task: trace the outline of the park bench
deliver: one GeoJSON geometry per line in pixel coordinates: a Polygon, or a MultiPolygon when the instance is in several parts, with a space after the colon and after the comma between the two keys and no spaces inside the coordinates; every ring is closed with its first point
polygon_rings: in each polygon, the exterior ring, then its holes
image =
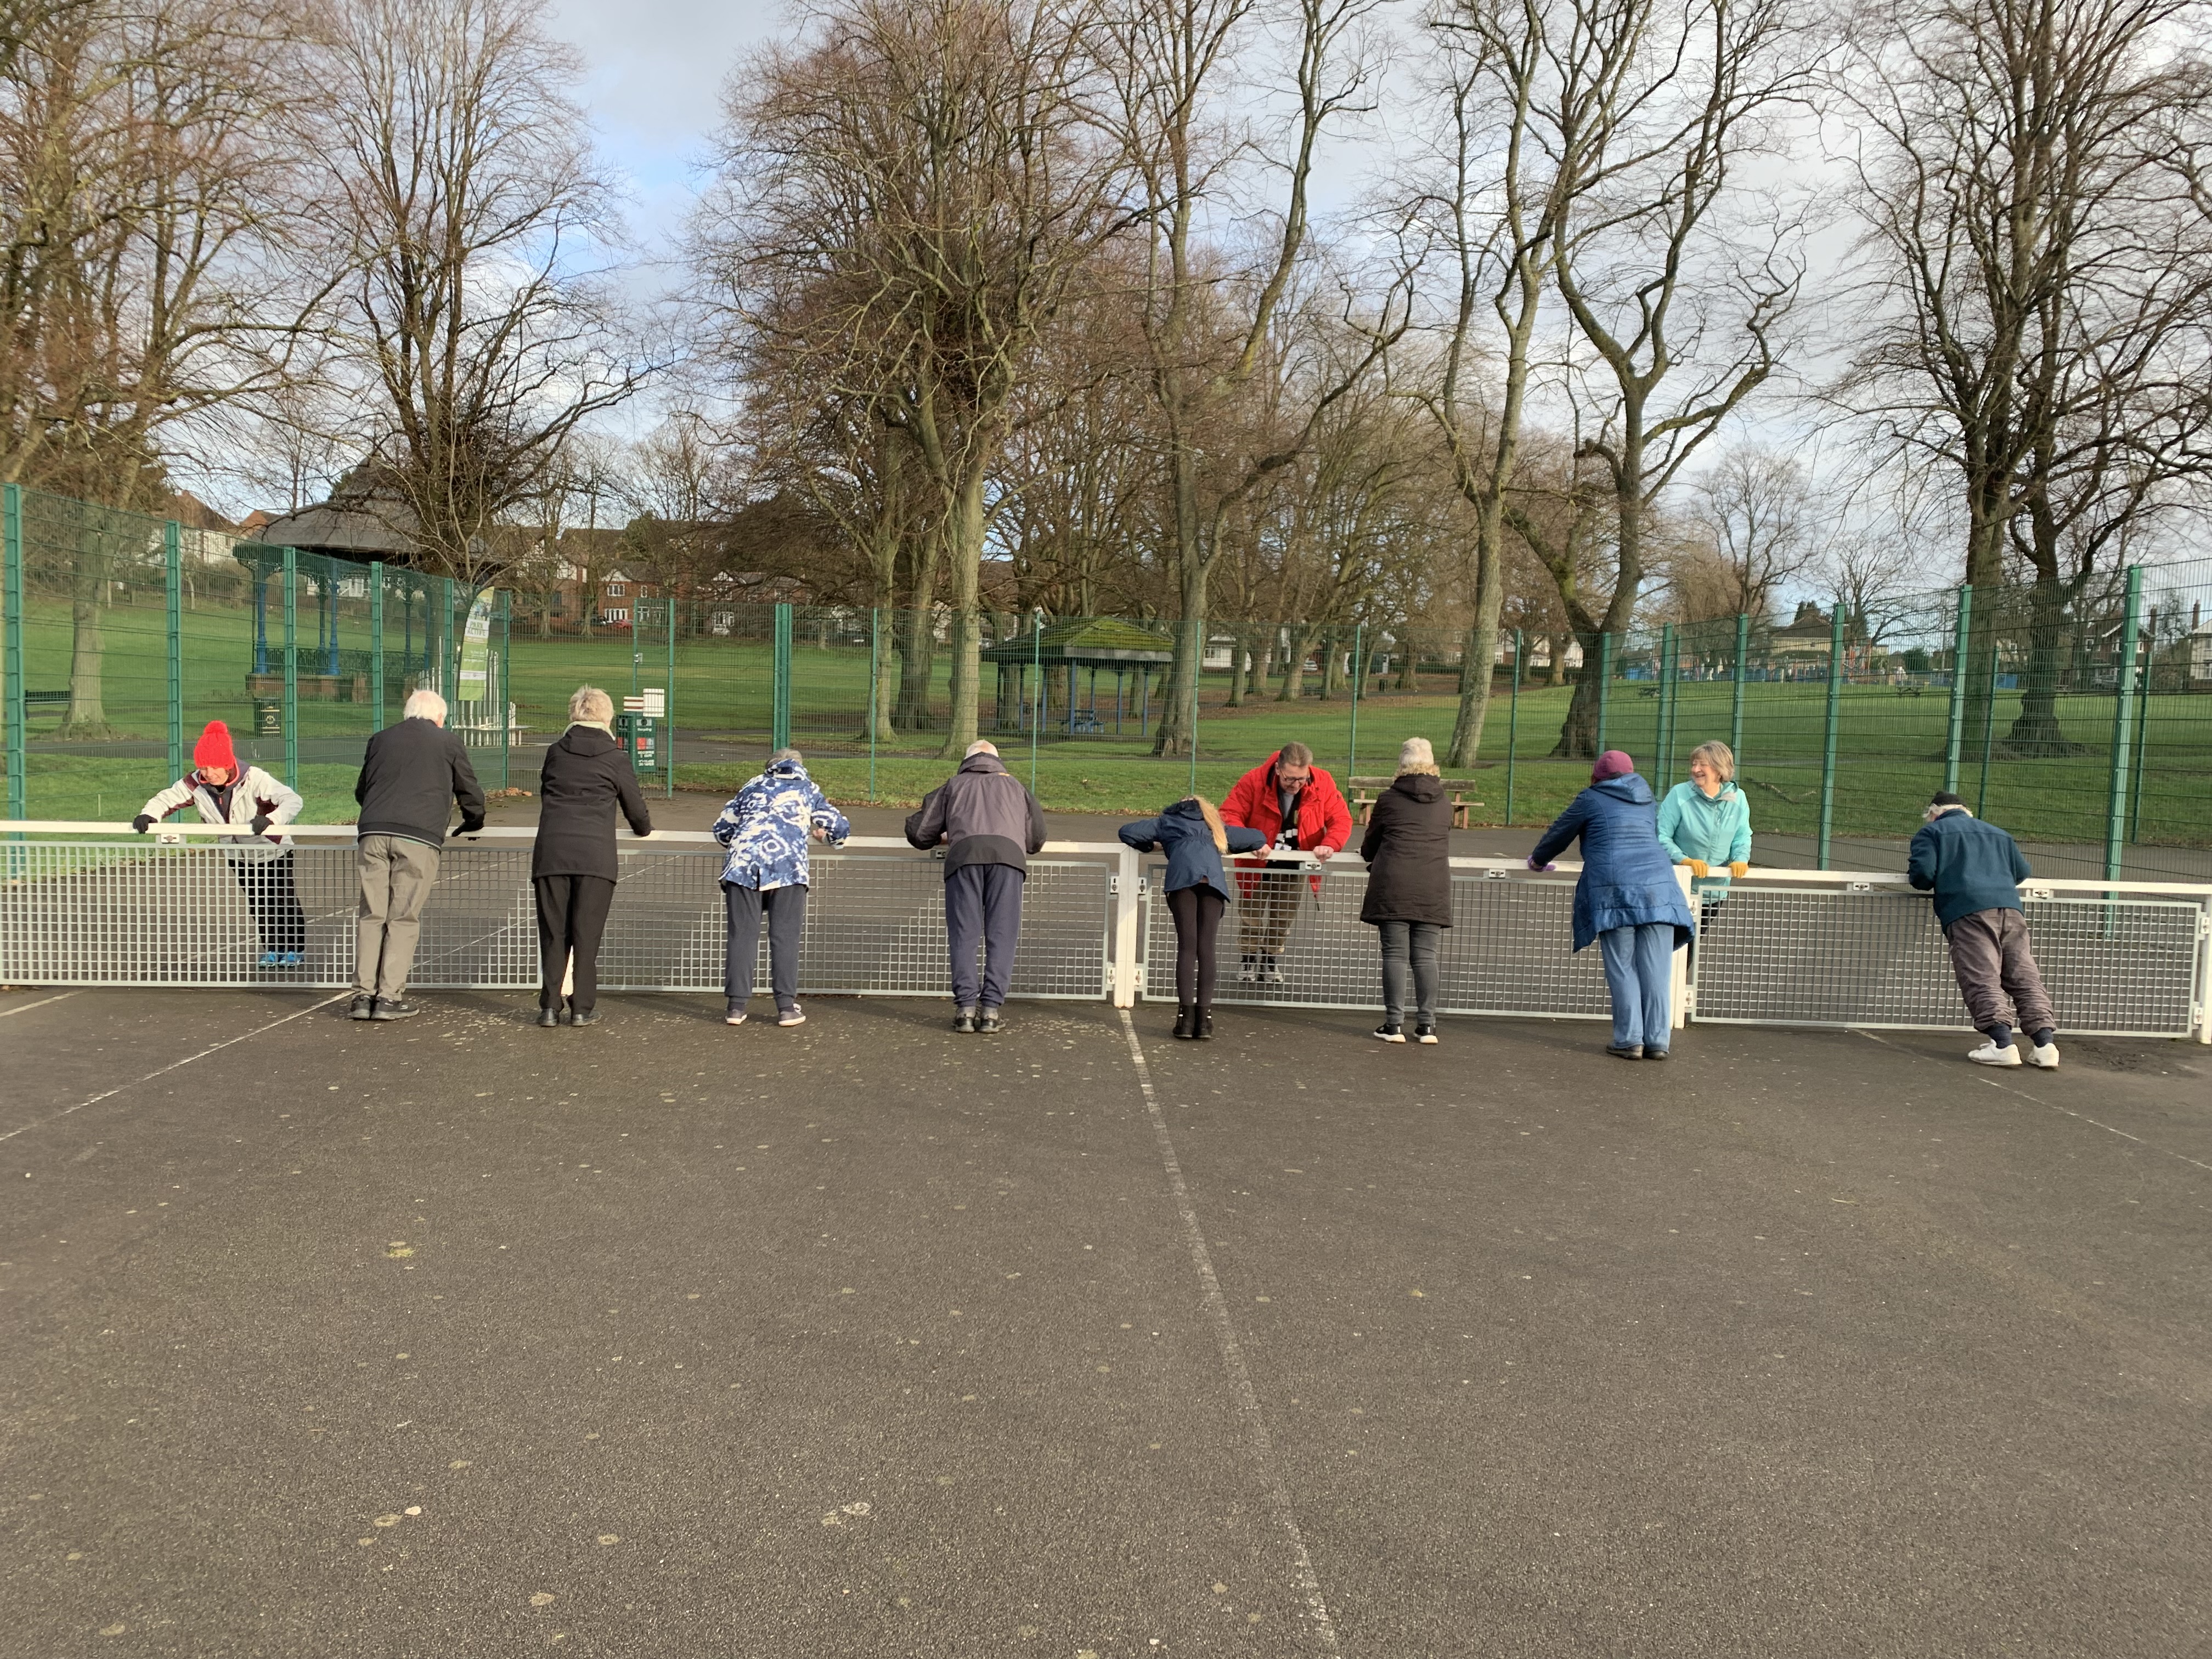
{"type": "MultiPolygon", "coordinates": [[[[1353,776],[1348,780],[1355,792],[1352,805],[1356,823],[1367,823],[1377,795],[1395,781],[1391,776],[1353,776]]],[[[1468,828],[1469,810],[1485,804],[1472,795],[1477,786],[1475,781],[1446,778],[1441,780],[1449,795],[1453,810],[1453,828],[1468,828]]]]}
{"type": "Polygon", "coordinates": [[[26,690],[22,694],[27,719],[35,711],[45,708],[65,711],[70,701],[71,694],[68,690],[26,690]]]}

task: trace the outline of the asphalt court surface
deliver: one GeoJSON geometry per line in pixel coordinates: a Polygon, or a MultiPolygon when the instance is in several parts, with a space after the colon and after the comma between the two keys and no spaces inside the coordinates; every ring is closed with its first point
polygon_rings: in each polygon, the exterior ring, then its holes
{"type": "Polygon", "coordinates": [[[594,1029],[538,1030],[527,994],[426,994],[420,1019],[367,1026],[297,993],[20,991],[0,1001],[0,1655],[507,1655],[2198,1656],[2212,1650],[2212,1340],[2204,1316],[2212,1200],[2212,1055],[2182,1043],[2075,1041],[2057,1074],[1969,1068],[1964,1036],[1692,1027],[1664,1067],[1608,1060],[1589,1023],[1450,1019],[1437,1048],[1376,1045],[1356,1014],[1224,1010],[1216,1043],[1173,1043],[1157,1006],[1123,1018],[1097,1003],[1018,1003],[1001,1038],[956,1037],[935,1000],[815,999],[805,1027],[722,1026],[711,997],[610,996],[594,1029]]]}

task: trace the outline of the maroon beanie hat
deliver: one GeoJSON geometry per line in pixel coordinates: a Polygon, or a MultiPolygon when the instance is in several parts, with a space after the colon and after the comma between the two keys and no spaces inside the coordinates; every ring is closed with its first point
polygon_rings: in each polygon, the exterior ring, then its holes
{"type": "Polygon", "coordinates": [[[1608,750],[1597,757],[1591,775],[1591,782],[1595,784],[1632,773],[1635,769],[1632,759],[1627,753],[1616,750],[1608,750]]]}
{"type": "Polygon", "coordinates": [[[234,774],[239,770],[230,733],[225,721],[213,720],[207,725],[193,749],[193,760],[197,769],[221,767],[234,774]]]}

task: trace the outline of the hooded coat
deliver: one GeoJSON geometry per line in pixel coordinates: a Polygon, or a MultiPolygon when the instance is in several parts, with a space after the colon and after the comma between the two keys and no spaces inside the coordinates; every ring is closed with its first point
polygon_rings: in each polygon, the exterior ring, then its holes
{"type": "Polygon", "coordinates": [[[720,882],[757,890],[810,884],[809,830],[819,829],[832,846],[841,845],[850,834],[849,820],[830,803],[798,760],[776,760],[742,787],[717,818],[711,833],[728,851],[720,882]]]}
{"type": "Polygon", "coordinates": [[[1449,834],[1454,810],[1438,776],[1408,772],[1397,776],[1376,801],[1359,851],[1370,871],[1359,920],[1370,924],[1394,921],[1428,923],[1449,928],[1452,924],[1449,834]]]}
{"type": "Polygon", "coordinates": [[[1026,872],[1027,856],[1042,851],[1047,837],[1042,811],[1029,790],[1008,772],[996,754],[979,753],[965,757],[953,776],[926,796],[920,809],[906,820],[903,830],[910,845],[925,849],[945,843],[945,872],[948,879],[957,869],[977,864],[998,864],[1026,872]]]}
{"type": "Polygon", "coordinates": [[[147,816],[161,820],[186,805],[195,806],[203,823],[248,827],[258,815],[270,819],[272,831],[260,837],[249,833],[218,838],[230,864],[270,862],[290,852],[292,840],[274,831],[274,827],[292,823],[303,807],[302,796],[258,767],[248,766],[233,774],[226,813],[219,801],[223,787],[209,783],[197,769],[149,799],[143,810],[147,816]]]}
{"type": "Polygon", "coordinates": [[[1694,933],[1692,916],[1668,857],[1657,836],[1656,799],[1643,777],[1632,772],[1584,788],[1547,830],[1529,857],[1534,864],[1549,863],[1579,837],[1584,866],[1576,888],[1572,919],[1574,951],[1584,949],[1601,933],[1620,927],[1648,924],[1673,924],[1677,948],[1687,944],[1694,933]]]}
{"type": "MultiPolygon", "coordinates": [[[[1169,860],[1163,890],[1170,893],[1194,887],[1208,888],[1226,901],[1231,896],[1221,854],[1195,798],[1187,798],[1167,805],[1158,817],[1123,824],[1118,833],[1121,842],[1140,852],[1163,851],[1169,860]]],[[[1224,824],[1225,835],[1231,853],[1256,852],[1265,848],[1267,838],[1254,829],[1224,824]]]]}
{"type": "Polygon", "coordinates": [[[2033,875],[2030,865],[2008,832],[1978,818],[1961,805],[1948,808],[1922,827],[1911,839],[1907,875],[1913,889],[1933,893],[1938,923],[1946,929],[1965,915],[1988,909],[2023,910],[2018,884],[2033,875]]]}
{"type": "Polygon", "coordinates": [[[620,875],[614,834],[617,805],[636,836],[651,834],[651,819],[632,764],[623,746],[601,727],[580,723],[573,725],[548,748],[541,775],[541,809],[531,876],[580,875],[616,881],[620,875]]]}
{"type": "Polygon", "coordinates": [[[1694,858],[1711,866],[1711,873],[1699,889],[1708,898],[1724,896],[1729,884],[1726,865],[1747,860],[1753,841],[1747,803],[1734,780],[1724,784],[1715,796],[1708,798],[1694,781],[1684,781],[1672,788],[1658,807],[1657,832],[1663,849],[1675,864],[1694,858]]]}

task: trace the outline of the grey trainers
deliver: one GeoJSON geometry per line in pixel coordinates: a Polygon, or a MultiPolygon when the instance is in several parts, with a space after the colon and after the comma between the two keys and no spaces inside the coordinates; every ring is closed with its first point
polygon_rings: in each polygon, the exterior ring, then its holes
{"type": "Polygon", "coordinates": [[[975,1028],[979,1034],[999,1034],[1006,1029],[999,1010],[994,1007],[986,1007],[980,1012],[975,1028]]]}
{"type": "Polygon", "coordinates": [[[369,1018],[378,1021],[392,1021],[412,1017],[422,1012],[418,1007],[399,998],[375,1000],[369,1018]]]}
{"type": "Polygon", "coordinates": [[[776,1023],[781,1027],[796,1026],[805,1023],[806,1017],[799,1006],[794,1004],[791,1006],[779,1011],[776,1023]]]}
{"type": "Polygon", "coordinates": [[[972,1034],[977,1030],[976,1012],[974,1008],[963,1006],[957,1009],[952,1028],[956,1033],[972,1034]]]}
{"type": "Polygon", "coordinates": [[[349,1010],[349,1018],[356,1020],[368,1020],[374,1017],[374,997],[369,995],[356,994],[351,1000],[349,1010]]]}

